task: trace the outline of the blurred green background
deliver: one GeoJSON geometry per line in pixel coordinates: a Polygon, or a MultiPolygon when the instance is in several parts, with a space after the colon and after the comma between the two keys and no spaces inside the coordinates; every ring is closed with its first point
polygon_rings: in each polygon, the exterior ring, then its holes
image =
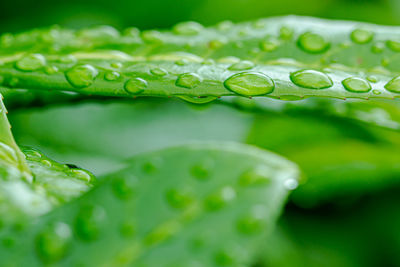
{"type": "Polygon", "coordinates": [[[290,14],[313,16],[328,18],[360,20],[383,24],[400,24],[400,1],[396,0],[305,0],[301,1],[295,0],[144,0],[116,0],[112,1],[102,0],[44,0],[40,1],[26,0],[16,0],[12,1],[0,1],[1,16],[0,21],[0,32],[12,32],[55,24],[76,28],[93,25],[108,24],[118,28],[133,26],[143,29],[152,28],[164,28],[185,20],[195,20],[206,25],[210,25],[223,20],[242,21],[262,17],[290,14]]]}

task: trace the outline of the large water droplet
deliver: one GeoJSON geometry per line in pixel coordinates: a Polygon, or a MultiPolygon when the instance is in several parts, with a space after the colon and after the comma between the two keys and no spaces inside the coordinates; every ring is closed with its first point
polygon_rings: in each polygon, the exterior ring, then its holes
{"type": "Polygon", "coordinates": [[[15,67],[20,70],[23,71],[32,71],[37,70],[45,66],[46,65],[46,61],[44,56],[40,54],[32,54],[24,56],[15,63],[15,67]]]}
{"type": "Polygon", "coordinates": [[[348,78],[343,80],[342,83],[345,89],[351,92],[362,93],[368,92],[371,90],[371,86],[368,81],[365,80],[361,78],[355,77],[350,77],[348,78]]]}
{"type": "Polygon", "coordinates": [[[105,220],[106,214],[103,208],[99,206],[95,206],[89,205],[91,206],[85,206],[81,208],[76,218],[75,223],[75,231],[78,236],[83,240],[87,241],[91,241],[97,239],[100,233],[100,229],[101,225],[105,220]]]}
{"type": "Polygon", "coordinates": [[[250,61],[245,60],[233,64],[229,67],[227,68],[230,70],[237,71],[244,70],[248,70],[253,68],[254,67],[254,63],[250,61]]]}
{"type": "Polygon", "coordinates": [[[204,27],[200,24],[196,22],[192,21],[187,21],[189,22],[184,22],[176,24],[173,28],[173,30],[176,34],[185,35],[195,35],[201,32],[201,29],[202,31],[204,27]]]}
{"type": "Polygon", "coordinates": [[[176,86],[182,87],[184,88],[191,89],[196,87],[200,84],[202,80],[200,76],[194,73],[186,73],[179,75],[176,81],[176,86]]]}
{"type": "Polygon", "coordinates": [[[386,90],[387,90],[394,93],[400,93],[400,76],[397,76],[391,80],[384,86],[386,90]]]}
{"type": "Polygon", "coordinates": [[[235,74],[225,80],[224,85],[227,89],[235,93],[246,96],[250,96],[263,95],[267,94],[272,93],[275,87],[275,83],[273,81],[269,76],[259,73],[245,72],[235,74]]]}
{"type": "Polygon", "coordinates": [[[290,74],[290,78],[292,82],[298,86],[305,88],[312,89],[324,89],[333,86],[333,83],[330,77],[324,73],[318,71],[312,70],[300,70],[290,74]]]}
{"type": "Polygon", "coordinates": [[[365,29],[355,29],[351,34],[350,36],[352,41],[359,44],[364,44],[369,42],[372,41],[374,33],[370,31],[365,29]]]}
{"type": "Polygon", "coordinates": [[[328,48],[329,44],[321,35],[315,33],[307,32],[299,36],[298,43],[299,47],[303,50],[310,53],[319,53],[323,52],[328,48]]]}
{"type": "Polygon", "coordinates": [[[94,80],[98,74],[98,73],[97,69],[90,65],[86,64],[87,65],[81,65],[74,67],[68,71],[66,72],[65,76],[68,81],[73,87],[80,88],[84,88],[90,86],[94,81],[94,80]]]}
{"type": "Polygon", "coordinates": [[[131,94],[139,94],[143,92],[147,87],[148,86],[147,82],[143,79],[139,78],[132,78],[125,83],[124,87],[125,91],[126,91],[131,94]]]}
{"type": "Polygon", "coordinates": [[[48,263],[53,263],[60,260],[66,255],[69,245],[71,235],[71,231],[68,225],[60,222],[53,225],[44,231],[40,233],[36,236],[35,245],[35,249],[39,257],[43,262],[48,263]]]}

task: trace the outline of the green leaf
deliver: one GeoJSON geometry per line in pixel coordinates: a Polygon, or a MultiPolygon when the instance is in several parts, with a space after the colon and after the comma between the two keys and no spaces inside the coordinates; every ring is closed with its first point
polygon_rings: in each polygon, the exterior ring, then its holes
{"type": "Polygon", "coordinates": [[[255,250],[265,234],[272,228],[288,191],[297,184],[298,169],[290,162],[271,153],[248,146],[233,143],[225,144],[210,144],[200,143],[167,149],[133,158],[128,168],[106,176],[98,186],[82,197],[40,218],[20,233],[8,228],[3,237],[10,233],[15,238],[13,247],[0,249],[1,258],[3,263],[37,266],[47,263],[55,263],[59,266],[88,265],[118,266],[123,265],[148,266],[191,266],[200,262],[208,266],[239,266],[250,263],[255,250]]]}
{"type": "Polygon", "coordinates": [[[139,96],[173,96],[198,97],[236,95],[247,96],[265,96],[287,100],[300,99],[311,96],[319,96],[339,98],[396,98],[400,96],[400,66],[398,28],[353,22],[333,21],[289,16],[236,24],[222,24],[207,28],[192,23],[180,24],[171,31],[146,31],[140,34],[129,31],[122,34],[114,29],[106,27],[77,31],[61,29],[35,30],[17,35],[2,45],[0,73],[4,87],[49,90],[72,91],[94,95],[134,97],[139,96]]]}

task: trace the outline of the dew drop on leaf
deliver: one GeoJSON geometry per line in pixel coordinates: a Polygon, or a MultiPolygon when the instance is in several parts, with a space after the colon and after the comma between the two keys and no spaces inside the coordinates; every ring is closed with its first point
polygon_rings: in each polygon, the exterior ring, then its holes
{"type": "Polygon", "coordinates": [[[188,206],[192,201],[193,200],[190,194],[181,190],[173,189],[166,191],[166,199],[169,205],[174,208],[177,209],[182,209],[188,206]]]}
{"type": "Polygon", "coordinates": [[[260,45],[260,49],[265,52],[271,52],[275,50],[279,47],[280,44],[279,41],[275,40],[263,40],[265,41],[261,41],[259,47],[260,45]]]}
{"type": "Polygon", "coordinates": [[[387,47],[391,49],[392,51],[396,52],[400,52],[400,40],[388,40],[386,43],[387,47]]]}
{"type": "Polygon", "coordinates": [[[98,238],[100,231],[101,224],[105,221],[106,217],[106,213],[102,207],[98,206],[88,205],[90,206],[83,206],[80,210],[75,220],[75,224],[74,226],[76,234],[83,240],[88,241],[92,241],[98,238]]]}
{"type": "Polygon", "coordinates": [[[228,70],[238,71],[243,70],[248,70],[253,68],[254,67],[254,63],[250,61],[246,60],[245,60],[243,61],[242,61],[235,63],[228,67],[228,70]]]}
{"type": "Polygon", "coordinates": [[[181,95],[183,96],[178,96],[179,98],[191,103],[198,104],[204,104],[209,103],[217,99],[217,97],[211,96],[202,96],[198,97],[194,96],[189,96],[181,95]]]}
{"type": "Polygon", "coordinates": [[[213,211],[218,210],[222,208],[229,202],[233,200],[236,196],[236,192],[234,188],[228,186],[221,189],[221,190],[216,193],[212,194],[205,199],[205,207],[209,210],[213,211]]]}
{"type": "Polygon", "coordinates": [[[202,31],[204,27],[199,23],[192,21],[186,21],[188,22],[184,22],[176,24],[173,28],[173,30],[176,34],[183,35],[196,35],[202,31]]]}
{"type": "Polygon", "coordinates": [[[355,77],[350,77],[343,80],[342,83],[344,87],[347,91],[359,93],[365,93],[370,91],[371,90],[371,86],[368,81],[365,80],[361,78],[355,77]]]}
{"type": "Polygon", "coordinates": [[[311,89],[324,89],[333,86],[333,83],[330,77],[324,73],[314,70],[300,70],[290,74],[290,78],[292,82],[296,85],[300,87],[311,89]]]}
{"type": "Polygon", "coordinates": [[[329,44],[321,35],[315,33],[307,32],[299,36],[298,43],[299,47],[303,50],[310,53],[319,53],[323,52],[328,48],[329,44]]]}
{"type": "Polygon", "coordinates": [[[151,74],[152,74],[156,76],[164,76],[168,74],[168,73],[165,69],[161,68],[154,68],[150,70],[151,74]]]}
{"type": "Polygon", "coordinates": [[[400,93],[400,76],[397,76],[391,80],[384,86],[386,90],[387,90],[394,93],[400,93]]]}
{"type": "Polygon", "coordinates": [[[370,42],[371,41],[372,41],[374,33],[369,30],[363,29],[355,29],[350,35],[351,40],[355,43],[360,44],[365,44],[370,42]]]}
{"type": "Polygon", "coordinates": [[[144,79],[140,78],[132,78],[127,81],[124,86],[125,91],[131,94],[139,94],[143,92],[147,87],[148,85],[146,81],[144,79]]]}
{"type": "Polygon", "coordinates": [[[272,79],[268,76],[260,73],[246,72],[235,74],[225,80],[224,84],[225,88],[235,93],[246,96],[252,96],[263,95],[267,94],[272,93],[275,87],[275,84],[272,79]]]}
{"type": "Polygon", "coordinates": [[[296,189],[298,185],[298,181],[295,179],[289,178],[291,179],[286,179],[283,184],[286,189],[288,190],[292,190],[296,189]]]}
{"type": "Polygon", "coordinates": [[[98,73],[97,69],[90,65],[86,64],[87,65],[81,65],[74,67],[66,72],[65,77],[66,75],[66,78],[73,87],[80,88],[84,88],[90,86],[94,81],[94,80],[98,74],[98,73]]]}
{"type": "Polygon", "coordinates": [[[260,168],[259,169],[255,169],[244,172],[239,178],[239,185],[244,187],[248,186],[261,185],[268,185],[271,181],[270,177],[265,174],[267,172],[260,168]]]}
{"type": "Polygon", "coordinates": [[[135,187],[135,181],[137,180],[130,178],[131,179],[115,178],[112,182],[112,189],[114,194],[119,198],[124,200],[128,199],[133,196],[135,187]]]}
{"type": "Polygon", "coordinates": [[[179,75],[176,81],[176,86],[182,87],[184,88],[191,89],[196,87],[200,84],[202,80],[200,76],[194,73],[186,73],[179,75]]]}
{"type": "Polygon", "coordinates": [[[70,171],[73,175],[75,177],[78,179],[82,180],[86,182],[91,182],[93,180],[93,176],[87,171],[82,169],[71,169],[70,171]]]}
{"type": "Polygon", "coordinates": [[[105,73],[104,78],[105,80],[109,81],[113,81],[117,80],[120,76],[120,74],[118,72],[114,71],[109,71],[105,73]]]}
{"type": "Polygon", "coordinates": [[[58,222],[53,225],[36,236],[35,244],[35,248],[36,252],[41,260],[46,263],[53,263],[63,258],[67,253],[71,237],[71,231],[70,226],[64,223],[58,222]]]}
{"type": "Polygon", "coordinates": [[[32,54],[21,57],[15,64],[15,66],[18,70],[25,71],[32,71],[37,70],[45,66],[46,64],[46,60],[44,56],[40,54],[32,54]]]}

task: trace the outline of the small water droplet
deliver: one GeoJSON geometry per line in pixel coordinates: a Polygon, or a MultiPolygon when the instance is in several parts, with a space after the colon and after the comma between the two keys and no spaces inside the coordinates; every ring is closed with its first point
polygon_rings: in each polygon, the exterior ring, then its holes
{"type": "Polygon", "coordinates": [[[105,80],[109,81],[113,81],[117,80],[120,76],[120,74],[118,72],[114,71],[109,71],[105,73],[104,78],[105,80]]]}
{"type": "Polygon", "coordinates": [[[94,176],[87,171],[83,169],[79,169],[75,168],[76,169],[71,169],[70,171],[73,175],[76,178],[84,181],[89,183],[90,181],[91,183],[94,178],[94,176]]]}
{"type": "Polygon", "coordinates": [[[214,165],[214,162],[210,160],[206,160],[198,164],[193,165],[190,170],[191,175],[195,178],[199,180],[205,180],[209,178],[210,176],[210,172],[214,165]]]}
{"type": "Polygon", "coordinates": [[[143,31],[141,34],[142,39],[146,42],[151,43],[162,43],[162,33],[158,31],[154,30],[146,30],[148,31],[143,31]]]}
{"type": "Polygon", "coordinates": [[[45,159],[40,161],[41,163],[42,164],[47,167],[51,167],[52,165],[51,161],[45,159]]]}
{"type": "Polygon", "coordinates": [[[183,96],[178,96],[178,98],[182,99],[188,102],[196,104],[206,104],[211,102],[218,98],[217,97],[211,96],[202,96],[198,97],[194,96],[189,96],[181,95],[183,96]]]}
{"type": "Polygon", "coordinates": [[[86,64],[87,65],[81,65],[74,67],[66,72],[65,76],[68,81],[73,87],[80,88],[84,88],[90,86],[94,81],[94,80],[98,74],[98,73],[97,69],[90,65],[86,64]]]}
{"type": "Polygon", "coordinates": [[[377,53],[381,53],[383,52],[385,47],[384,43],[380,42],[377,43],[376,43],[371,47],[371,51],[374,53],[379,54],[377,53]]]}
{"type": "Polygon", "coordinates": [[[244,234],[249,235],[257,233],[259,233],[263,228],[264,221],[262,219],[255,216],[251,214],[250,214],[240,218],[237,222],[237,227],[238,231],[244,234]]]}
{"type": "Polygon", "coordinates": [[[182,209],[190,205],[193,200],[192,196],[187,192],[182,191],[175,189],[171,189],[166,192],[166,197],[168,204],[172,207],[176,209],[182,209]]]}
{"type": "Polygon", "coordinates": [[[364,29],[356,29],[351,33],[350,37],[353,42],[360,44],[365,44],[370,42],[371,41],[372,41],[374,35],[372,31],[364,29]]]}
{"type": "Polygon", "coordinates": [[[391,80],[384,86],[386,90],[387,90],[394,93],[400,93],[400,76],[397,76],[391,80]]]}
{"type": "Polygon", "coordinates": [[[314,70],[300,70],[290,74],[290,78],[292,82],[296,85],[300,87],[311,89],[324,89],[333,86],[333,83],[330,77],[324,73],[314,70]]]}
{"type": "Polygon", "coordinates": [[[180,59],[176,61],[175,60],[175,64],[179,66],[184,66],[188,64],[189,63],[188,59],[182,58],[184,59],[180,59]]]}
{"type": "Polygon", "coordinates": [[[74,64],[78,61],[77,60],[73,55],[63,55],[65,56],[61,56],[58,61],[61,63],[66,64],[74,64]]]}
{"type": "Polygon", "coordinates": [[[379,90],[375,89],[371,91],[374,93],[372,94],[378,95],[382,94],[381,93],[379,90]]]}
{"type": "Polygon", "coordinates": [[[293,29],[290,28],[286,26],[282,26],[279,31],[280,38],[284,40],[288,40],[292,39],[294,33],[293,29]]]}
{"type": "Polygon", "coordinates": [[[118,69],[122,67],[122,63],[118,62],[113,62],[109,65],[113,68],[118,69]]]}
{"type": "Polygon", "coordinates": [[[24,56],[15,63],[15,67],[20,70],[23,71],[32,71],[37,70],[45,66],[46,64],[46,60],[44,56],[40,54],[32,54],[24,56]]]}
{"type": "Polygon", "coordinates": [[[211,49],[216,49],[220,48],[225,45],[226,42],[222,40],[218,39],[213,39],[215,40],[211,40],[208,44],[208,47],[211,49]]]}
{"type": "Polygon", "coordinates": [[[99,206],[89,205],[91,206],[83,206],[80,210],[75,220],[75,226],[74,224],[76,234],[83,240],[88,241],[92,241],[98,238],[100,231],[101,224],[105,221],[106,214],[103,208],[99,206]]]}
{"type": "Polygon", "coordinates": [[[184,22],[176,24],[173,28],[173,30],[176,34],[183,35],[196,35],[202,31],[204,27],[200,24],[196,22],[192,21],[186,21],[188,22],[184,22]]]}
{"type": "Polygon", "coordinates": [[[151,74],[158,76],[164,76],[168,74],[168,73],[165,69],[161,68],[154,68],[150,70],[151,74]]]}
{"type": "Polygon", "coordinates": [[[24,149],[23,152],[25,155],[26,159],[31,160],[37,161],[38,160],[42,157],[42,154],[35,150],[31,149],[24,149]]]}
{"type": "Polygon", "coordinates": [[[243,70],[248,70],[253,68],[254,67],[254,63],[250,61],[245,60],[232,64],[229,68],[228,66],[228,70],[238,71],[243,70]]]}
{"type": "Polygon", "coordinates": [[[393,51],[396,52],[400,52],[400,40],[388,40],[386,43],[387,47],[393,51]]]}
{"type": "Polygon", "coordinates": [[[176,81],[176,86],[182,87],[184,88],[191,89],[197,87],[202,81],[201,77],[198,75],[194,73],[186,73],[179,75],[176,81]]]}
{"type": "Polygon", "coordinates": [[[214,259],[217,266],[235,266],[235,260],[234,256],[226,251],[222,250],[222,251],[217,252],[214,259]]]}
{"type": "Polygon", "coordinates": [[[127,81],[124,86],[125,91],[126,91],[131,94],[139,94],[143,92],[147,87],[148,86],[147,82],[143,79],[139,78],[132,78],[127,81]]]}
{"type": "Polygon", "coordinates": [[[125,200],[130,198],[133,196],[135,187],[136,179],[132,179],[130,176],[130,179],[118,178],[114,178],[112,182],[112,189],[114,194],[119,198],[125,200]]]}
{"type": "Polygon", "coordinates": [[[365,93],[370,91],[371,90],[371,86],[368,81],[365,80],[361,78],[355,77],[350,77],[343,80],[342,83],[345,89],[351,92],[361,93],[365,93]]]}
{"type": "Polygon", "coordinates": [[[275,83],[273,81],[269,76],[259,73],[245,72],[235,74],[225,80],[224,84],[225,88],[235,93],[246,96],[252,96],[263,95],[272,93],[275,87],[275,83]]]}
{"type": "Polygon", "coordinates": [[[376,76],[372,75],[368,75],[366,78],[367,80],[373,83],[375,83],[379,81],[379,80],[376,76]]]}
{"type": "Polygon", "coordinates": [[[255,168],[257,169],[250,170],[243,173],[239,178],[239,185],[244,186],[264,185],[268,185],[271,181],[270,177],[265,174],[268,173],[268,169],[264,168],[255,168]]]}
{"type": "Polygon", "coordinates": [[[19,79],[16,77],[12,77],[9,81],[9,83],[8,81],[10,87],[17,87],[19,83],[19,79]]]}
{"type": "Polygon", "coordinates": [[[278,40],[270,39],[272,40],[265,40],[260,42],[260,49],[265,52],[271,52],[275,50],[279,47],[280,44],[278,40]]]}
{"type": "Polygon", "coordinates": [[[284,187],[288,190],[292,190],[296,189],[298,185],[298,181],[295,179],[290,178],[290,179],[285,180],[284,183],[284,187]]]}
{"type": "Polygon", "coordinates": [[[68,225],[64,223],[58,222],[47,229],[40,233],[36,237],[35,244],[35,248],[38,255],[41,260],[46,263],[53,263],[58,261],[62,259],[66,254],[68,250],[71,237],[71,231],[68,225]]]}
{"type": "Polygon", "coordinates": [[[44,69],[45,73],[49,75],[54,74],[58,72],[58,68],[55,66],[46,66],[44,69]]]}
{"type": "Polygon", "coordinates": [[[209,196],[205,199],[205,207],[209,210],[213,211],[218,210],[222,208],[236,197],[236,191],[231,187],[228,186],[221,189],[221,190],[216,193],[209,196]]]}
{"type": "Polygon", "coordinates": [[[306,32],[299,36],[298,43],[299,47],[303,50],[310,53],[319,53],[323,52],[329,47],[329,43],[320,35],[315,33],[310,32],[306,32]]]}

